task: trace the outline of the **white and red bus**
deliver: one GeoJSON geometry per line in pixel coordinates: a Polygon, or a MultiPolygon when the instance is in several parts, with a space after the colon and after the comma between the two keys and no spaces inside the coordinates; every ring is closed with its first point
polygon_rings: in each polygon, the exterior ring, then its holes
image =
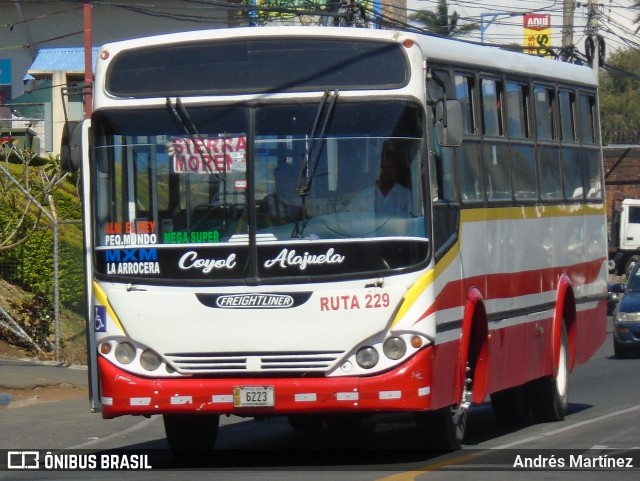
{"type": "Polygon", "coordinates": [[[159,36],[107,44],[100,51],[96,69],[93,115],[82,130],[91,402],[105,419],[125,415],[163,415],[169,445],[175,450],[213,448],[221,414],[254,417],[286,415],[295,429],[348,424],[380,412],[414,412],[427,445],[456,449],[463,441],[469,404],[490,401],[499,419],[517,421],[532,412],[537,420],[562,420],[566,411],[570,370],[592,357],[605,338],[607,250],[596,76],[589,68],[461,42],[396,31],[318,27],[267,27],[212,30],[159,36]]]}

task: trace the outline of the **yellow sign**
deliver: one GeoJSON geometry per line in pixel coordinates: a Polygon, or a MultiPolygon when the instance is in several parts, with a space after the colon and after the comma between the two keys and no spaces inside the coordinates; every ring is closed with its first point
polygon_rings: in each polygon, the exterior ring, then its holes
{"type": "Polygon", "coordinates": [[[551,56],[551,15],[547,14],[523,14],[524,40],[524,52],[528,54],[549,57],[551,56]]]}

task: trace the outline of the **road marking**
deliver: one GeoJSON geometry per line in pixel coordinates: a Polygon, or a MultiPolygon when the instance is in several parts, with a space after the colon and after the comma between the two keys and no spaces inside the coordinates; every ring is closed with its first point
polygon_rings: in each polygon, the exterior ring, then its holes
{"type": "Polygon", "coordinates": [[[566,426],[547,432],[525,438],[521,440],[508,443],[495,447],[486,449],[492,450],[507,449],[512,447],[539,439],[569,431],[574,429],[580,427],[594,423],[634,411],[640,410],[640,406],[634,406],[623,410],[614,412],[566,426]]]}
{"type": "Polygon", "coordinates": [[[119,438],[129,433],[135,432],[145,427],[149,424],[154,421],[156,417],[147,418],[128,428],[122,431],[119,431],[107,436],[89,440],[89,441],[79,444],[75,446],[68,447],[67,449],[82,449],[87,448],[93,446],[97,444],[103,443],[115,438],[119,438]]]}
{"type": "Polygon", "coordinates": [[[418,470],[404,472],[378,479],[377,481],[414,481],[416,477],[430,471],[437,471],[441,468],[451,465],[465,462],[481,455],[481,453],[474,453],[470,454],[464,455],[448,460],[445,460],[438,463],[426,465],[417,469],[418,470]]]}
{"type": "Polygon", "coordinates": [[[602,415],[598,417],[559,428],[548,432],[535,435],[516,441],[493,447],[486,448],[482,451],[466,455],[462,455],[452,459],[446,460],[433,464],[428,464],[415,470],[404,472],[378,479],[375,481],[414,481],[417,477],[430,471],[437,471],[444,467],[457,464],[463,463],[467,461],[490,453],[496,450],[508,449],[520,445],[572,430],[580,427],[598,422],[635,411],[640,410],[640,406],[633,406],[626,409],[602,415]]]}

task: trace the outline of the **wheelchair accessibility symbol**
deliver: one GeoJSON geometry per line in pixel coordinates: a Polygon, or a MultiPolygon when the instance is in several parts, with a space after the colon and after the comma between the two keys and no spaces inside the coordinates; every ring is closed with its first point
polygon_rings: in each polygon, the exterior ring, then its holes
{"type": "Polygon", "coordinates": [[[106,306],[94,306],[94,328],[95,332],[106,332],[106,306]]]}

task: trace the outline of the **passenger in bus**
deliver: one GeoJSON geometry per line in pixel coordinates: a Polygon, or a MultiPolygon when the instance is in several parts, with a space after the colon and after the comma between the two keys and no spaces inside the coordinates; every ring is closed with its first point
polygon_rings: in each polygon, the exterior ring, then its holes
{"type": "Polygon", "coordinates": [[[286,162],[280,162],[274,172],[274,177],[275,191],[269,194],[260,202],[258,212],[269,215],[288,222],[302,220],[302,208],[300,204],[300,197],[297,193],[296,189],[299,173],[299,168],[286,162]]]}
{"type": "Polygon", "coordinates": [[[394,214],[410,213],[410,206],[411,194],[410,190],[399,181],[399,176],[402,163],[401,151],[393,146],[387,141],[383,147],[379,174],[378,178],[373,186],[368,187],[356,195],[351,202],[348,210],[367,211],[373,210],[377,213],[394,214]]]}

